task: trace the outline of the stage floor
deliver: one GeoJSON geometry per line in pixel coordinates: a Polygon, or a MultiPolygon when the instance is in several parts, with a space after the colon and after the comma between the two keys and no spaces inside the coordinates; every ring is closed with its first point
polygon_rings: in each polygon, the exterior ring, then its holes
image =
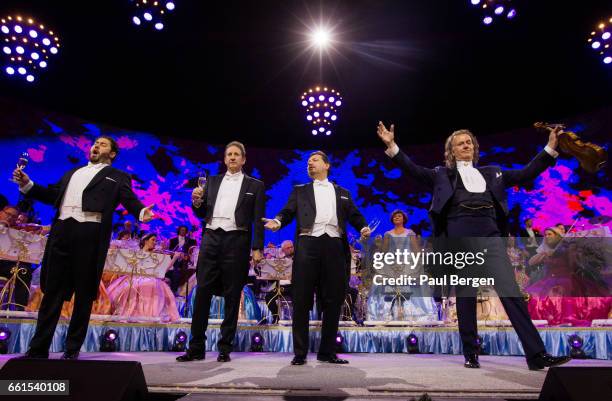
{"type": "MultiPolygon", "coordinates": [[[[118,352],[114,353],[81,353],[81,359],[92,360],[136,360],[141,362],[150,392],[163,393],[190,394],[183,400],[232,399],[236,396],[248,394],[250,399],[285,399],[289,396],[332,397],[359,399],[409,399],[427,393],[437,399],[448,397],[454,399],[537,399],[547,371],[528,371],[523,357],[500,356],[481,356],[482,369],[464,369],[461,355],[410,354],[381,354],[355,353],[341,355],[350,361],[350,365],[333,365],[317,362],[314,354],[309,355],[308,363],[303,366],[290,366],[291,353],[262,353],[234,352],[230,363],[216,363],[217,352],[208,352],[206,360],[187,363],[174,362],[179,353],[167,352],[144,352],[128,353],[118,352]]],[[[612,360],[574,360],[564,366],[612,366],[612,360]]],[[[14,355],[0,355],[0,366],[14,355]]],[[[60,354],[52,354],[52,358],[59,358],[60,354]]]]}

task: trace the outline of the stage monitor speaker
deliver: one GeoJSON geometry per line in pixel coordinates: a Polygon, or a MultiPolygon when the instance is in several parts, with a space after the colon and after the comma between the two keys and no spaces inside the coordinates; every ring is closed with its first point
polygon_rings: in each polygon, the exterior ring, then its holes
{"type": "Polygon", "coordinates": [[[612,367],[555,367],[549,369],[542,388],[539,399],[541,401],[608,401],[612,400],[612,367]]]}
{"type": "MultiPolygon", "coordinates": [[[[28,359],[10,359],[0,370],[0,380],[69,380],[69,396],[50,397],[63,400],[112,401],[145,400],[149,397],[141,364],[136,361],[115,361],[28,359]]],[[[46,396],[38,395],[28,396],[22,393],[13,397],[20,401],[46,399],[46,396]]],[[[0,399],[4,401],[10,399],[3,394],[0,399]]]]}

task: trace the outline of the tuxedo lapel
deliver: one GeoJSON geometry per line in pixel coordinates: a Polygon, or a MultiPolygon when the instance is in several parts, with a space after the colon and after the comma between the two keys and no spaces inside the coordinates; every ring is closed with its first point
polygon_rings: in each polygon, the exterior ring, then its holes
{"type": "Polygon", "coordinates": [[[210,182],[211,180],[210,190],[210,195],[211,203],[213,206],[215,205],[219,189],[224,175],[217,175],[212,177],[211,176],[210,182]]]}
{"type": "Polygon", "coordinates": [[[316,217],[316,204],[314,192],[314,186],[312,182],[304,186],[306,193],[307,198],[311,205],[315,213],[314,214],[316,217]]]}
{"type": "Polygon", "coordinates": [[[250,177],[244,173],[244,177],[241,186],[239,194],[238,201],[236,207],[237,210],[243,201],[245,197],[245,194],[249,186],[250,182],[250,177]]]}
{"type": "Polygon", "coordinates": [[[453,191],[456,189],[458,172],[456,168],[447,168],[447,175],[451,185],[453,191]]]}
{"type": "Polygon", "coordinates": [[[340,189],[338,185],[334,183],[333,182],[334,192],[335,190],[336,206],[336,216],[338,220],[339,224],[342,218],[341,210],[341,198],[340,189]]]}
{"type": "Polygon", "coordinates": [[[110,166],[106,165],[108,166],[103,167],[93,178],[87,186],[84,191],[84,192],[93,187],[98,183],[105,177],[107,176],[110,166]]]}

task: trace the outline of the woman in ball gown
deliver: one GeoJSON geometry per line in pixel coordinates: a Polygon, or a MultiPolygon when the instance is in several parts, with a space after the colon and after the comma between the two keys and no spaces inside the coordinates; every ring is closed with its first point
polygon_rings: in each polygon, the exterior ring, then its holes
{"type": "MultiPolygon", "coordinates": [[[[427,285],[403,286],[394,286],[372,285],[368,298],[368,320],[386,321],[391,320],[418,321],[438,321],[437,307],[427,285]]],[[[390,215],[394,228],[386,232],[383,239],[382,251],[395,253],[397,251],[420,252],[421,248],[418,243],[417,237],[414,231],[405,227],[408,222],[407,214],[400,210],[396,210],[390,215]]],[[[404,274],[409,276],[418,278],[420,274],[425,274],[421,265],[416,267],[401,264],[387,265],[373,273],[388,277],[399,277],[404,274]]]]}
{"type": "Polygon", "coordinates": [[[550,325],[590,326],[593,319],[606,319],[612,309],[612,297],[609,297],[609,288],[602,276],[602,272],[607,268],[605,253],[609,246],[609,239],[579,238],[567,238],[563,239],[563,235],[557,227],[551,227],[545,230],[544,241],[546,245],[545,249],[529,259],[530,266],[542,266],[543,278],[524,288],[530,295],[528,306],[529,312],[533,319],[547,320],[550,325]]]}
{"type": "MultiPolygon", "coordinates": [[[[140,276],[136,275],[132,276],[130,285],[130,275],[124,275],[115,280],[109,285],[107,290],[113,305],[113,314],[128,317],[153,317],[158,318],[162,321],[176,321],[180,319],[175,297],[170,288],[163,278],[140,276]]],[[[142,252],[154,252],[157,241],[157,234],[151,233],[142,237],[140,245],[142,252]]],[[[164,259],[167,264],[166,271],[172,267],[176,259],[181,256],[177,251],[171,259],[164,259]]]]}

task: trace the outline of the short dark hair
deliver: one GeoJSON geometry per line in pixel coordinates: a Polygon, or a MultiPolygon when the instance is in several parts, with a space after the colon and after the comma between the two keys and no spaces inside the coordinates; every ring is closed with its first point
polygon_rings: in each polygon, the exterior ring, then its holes
{"type": "Polygon", "coordinates": [[[391,218],[390,218],[392,225],[393,223],[393,219],[397,214],[401,214],[403,218],[403,225],[406,225],[408,222],[408,218],[407,214],[403,211],[399,209],[395,209],[391,214],[391,218]]]}
{"type": "Polygon", "coordinates": [[[180,232],[181,228],[186,228],[184,229],[188,232],[186,233],[189,234],[189,230],[188,226],[184,225],[179,225],[177,228],[177,236],[180,232]]]}
{"type": "Polygon", "coordinates": [[[115,157],[111,159],[111,162],[115,160],[119,154],[119,148],[118,144],[115,139],[109,136],[105,135],[100,135],[102,136],[97,137],[95,141],[94,142],[98,140],[99,139],[105,139],[109,141],[111,146],[111,151],[115,153],[115,157]]]}
{"type": "Polygon", "coordinates": [[[226,152],[228,148],[234,146],[239,148],[241,152],[243,157],[247,156],[246,155],[245,145],[238,141],[232,141],[225,146],[225,150],[226,152]]]}
{"type": "Polygon", "coordinates": [[[323,151],[318,150],[311,153],[308,158],[309,159],[313,156],[315,155],[319,155],[325,163],[329,165],[330,167],[328,170],[328,176],[331,171],[331,164],[328,157],[323,151]]]}

